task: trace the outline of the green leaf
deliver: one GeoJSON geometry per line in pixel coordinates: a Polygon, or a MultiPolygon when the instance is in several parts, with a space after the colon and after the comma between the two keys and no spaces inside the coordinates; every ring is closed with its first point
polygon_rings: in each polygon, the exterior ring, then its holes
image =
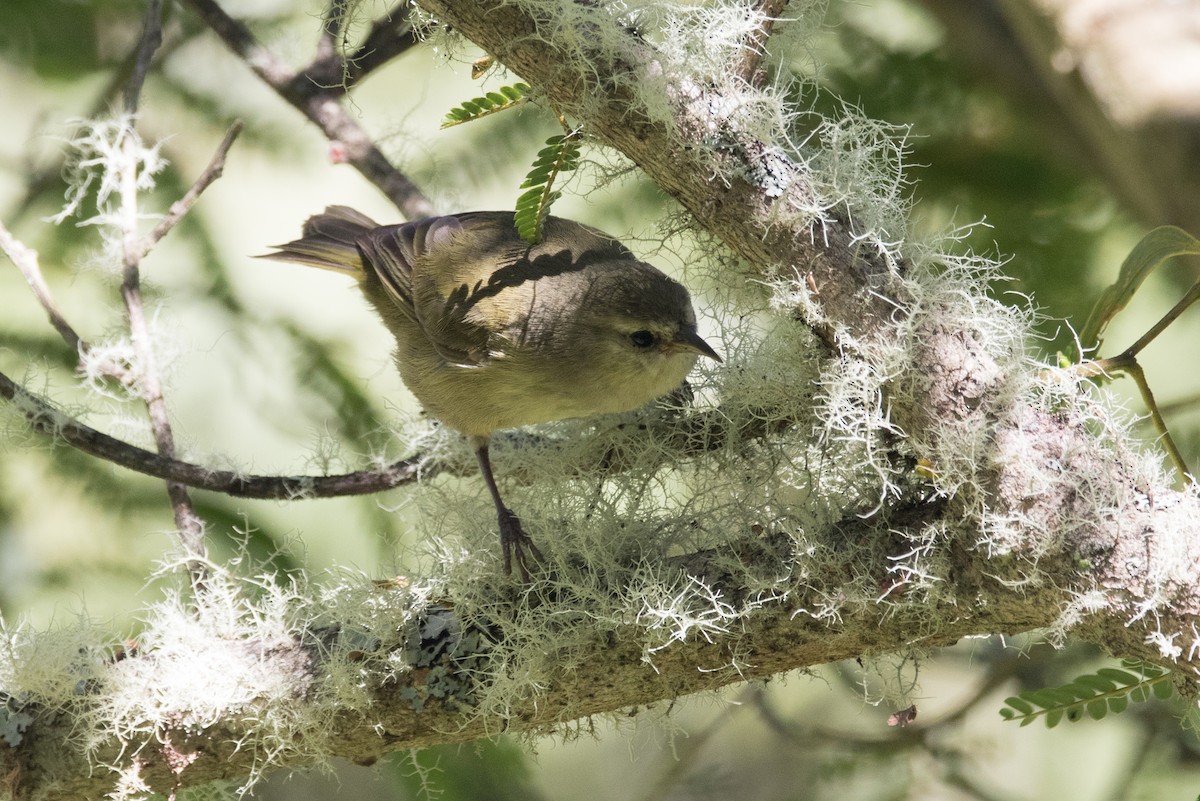
{"type": "MultiPolygon", "coordinates": [[[[1024,699],[1016,696],[1005,699],[1005,704],[1023,715],[1027,715],[1033,713],[1033,706],[1024,699]]],[[[1002,713],[1007,710],[1001,710],[1002,713]]]]}
{"type": "Polygon", "coordinates": [[[508,86],[502,86],[498,91],[509,100],[520,100],[529,90],[528,84],[521,82],[508,86]]]}
{"type": "Polygon", "coordinates": [[[1080,334],[1081,359],[1085,354],[1096,352],[1101,344],[1104,331],[1114,316],[1124,308],[1148,275],[1169,258],[1180,255],[1200,255],[1200,241],[1180,228],[1172,226],[1161,226],[1148,233],[1126,257],[1121,267],[1117,281],[1101,294],[1080,334]]]}
{"type": "Polygon", "coordinates": [[[1110,679],[1119,685],[1126,686],[1135,684],[1140,680],[1137,676],[1125,671],[1113,668],[1103,668],[1097,671],[1097,675],[1110,679]]]}
{"type": "Polygon", "coordinates": [[[1118,686],[1115,682],[1107,678],[1094,674],[1086,674],[1076,678],[1074,684],[1082,685],[1101,693],[1105,693],[1113,691],[1118,686]]]}
{"type": "Polygon", "coordinates": [[[1000,714],[1007,720],[1018,720],[1021,726],[1027,725],[1038,717],[1043,717],[1048,727],[1056,726],[1064,719],[1073,723],[1087,717],[1098,720],[1111,713],[1117,714],[1125,710],[1131,702],[1142,702],[1152,697],[1160,699],[1170,698],[1174,691],[1174,686],[1169,680],[1170,671],[1159,666],[1134,660],[1126,660],[1121,663],[1127,669],[1103,668],[1092,674],[1085,674],[1061,686],[1023,691],[1016,696],[1008,697],[1000,714]]]}
{"type": "Polygon", "coordinates": [[[539,150],[536,158],[519,189],[525,190],[519,195],[515,207],[514,224],[521,237],[533,245],[540,241],[543,224],[552,204],[560,197],[560,192],[554,190],[555,181],[562,172],[575,169],[578,164],[580,135],[575,132],[565,135],[556,135],[547,139],[544,147],[539,150]]]}
{"type": "Polygon", "coordinates": [[[1027,691],[1020,693],[1022,697],[1040,707],[1047,709],[1058,707],[1067,704],[1073,703],[1075,699],[1072,695],[1064,700],[1062,696],[1057,694],[1053,688],[1041,688],[1034,690],[1027,691]]]}
{"type": "MultiPolygon", "coordinates": [[[[1081,695],[1075,691],[1075,688],[1070,685],[1066,685],[1058,688],[1049,688],[1042,691],[1057,702],[1057,705],[1065,706],[1069,706],[1081,699],[1081,695]]],[[[1090,697],[1090,693],[1082,696],[1084,698],[1090,697]]]]}
{"type": "Polygon", "coordinates": [[[527,100],[526,94],[529,90],[528,84],[518,83],[510,86],[504,86],[483,96],[476,97],[462,102],[459,106],[449,110],[443,120],[441,127],[444,128],[481,118],[490,114],[509,109],[527,100]]]}

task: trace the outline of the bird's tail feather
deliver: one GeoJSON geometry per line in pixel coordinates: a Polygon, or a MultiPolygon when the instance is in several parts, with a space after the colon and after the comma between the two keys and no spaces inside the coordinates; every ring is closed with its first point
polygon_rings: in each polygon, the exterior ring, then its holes
{"type": "Polygon", "coordinates": [[[310,217],[303,226],[301,238],[276,247],[276,251],[259,257],[274,260],[298,263],[352,275],[361,279],[363,275],[363,266],[357,242],[365,234],[379,225],[359,212],[344,206],[328,206],[324,212],[310,217]]]}

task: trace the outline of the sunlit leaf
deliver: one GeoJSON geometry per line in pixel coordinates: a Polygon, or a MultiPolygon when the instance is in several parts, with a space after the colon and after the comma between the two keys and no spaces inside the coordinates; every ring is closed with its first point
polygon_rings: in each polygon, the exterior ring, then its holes
{"type": "Polygon", "coordinates": [[[1200,241],[1180,228],[1173,226],[1161,226],[1148,233],[1133,249],[1124,260],[1117,281],[1101,294],[1081,332],[1079,340],[1084,355],[1095,353],[1101,343],[1104,330],[1115,315],[1126,306],[1148,275],[1169,258],[1181,255],[1200,255],[1200,241]]]}

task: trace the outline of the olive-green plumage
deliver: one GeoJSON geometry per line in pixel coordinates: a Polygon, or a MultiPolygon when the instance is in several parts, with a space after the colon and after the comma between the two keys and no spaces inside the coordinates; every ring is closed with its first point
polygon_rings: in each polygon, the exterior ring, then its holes
{"type": "Polygon", "coordinates": [[[306,222],[302,238],[280,247],[267,258],[298,262],[353,275],[397,341],[396,360],[403,381],[432,416],[470,436],[500,515],[506,569],[513,549],[526,576],[522,545],[536,552],[497,492],[487,456],[487,440],[494,430],[547,421],[633,409],[678,387],[700,355],[720,358],[697,333],[695,315],[686,289],[657,269],[636,259],[621,243],[593,228],[561,218],[547,217],[541,242],[531,246],[516,233],[511,212],[474,212],[430,218],[406,224],[381,226],[352,209],[333,205],[306,222]]]}

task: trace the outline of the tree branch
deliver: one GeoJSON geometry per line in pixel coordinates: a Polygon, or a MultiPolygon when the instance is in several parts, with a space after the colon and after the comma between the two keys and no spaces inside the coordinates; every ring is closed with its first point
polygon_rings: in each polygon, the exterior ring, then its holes
{"type": "MultiPolygon", "coordinates": [[[[141,289],[140,262],[146,251],[139,237],[139,188],[144,155],[142,144],[135,127],[135,116],[142,86],[154,54],[162,39],[161,28],[162,0],[151,0],[147,7],[139,55],[125,95],[125,109],[128,122],[122,133],[119,145],[124,152],[118,177],[119,187],[118,225],[121,235],[123,268],[121,294],[137,363],[133,388],[138,392],[146,406],[151,430],[159,453],[166,458],[174,458],[175,443],[154,349],[146,319],[141,289]]],[[[202,586],[206,571],[204,565],[207,553],[203,521],[196,512],[186,485],[168,481],[166,486],[179,536],[188,561],[194,588],[202,586]]]]}
{"type": "MultiPolygon", "coordinates": [[[[805,164],[791,160],[782,147],[740,127],[738,115],[713,113],[747,102],[724,89],[700,86],[663,63],[653,49],[629,31],[620,60],[609,50],[580,50],[589,37],[559,21],[543,24],[519,7],[496,0],[422,0],[423,6],[543,92],[558,107],[587,120],[589,133],[623,152],[732,251],[767,275],[803,275],[816,290],[802,316],[833,352],[849,358],[895,336],[896,320],[918,326],[918,351],[888,401],[892,420],[922,451],[943,452],[942,434],[973,426],[991,431],[992,452],[972,455],[980,463],[978,501],[1000,517],[1012,514],[1017,553],[1040,554],[1049,529],[1065,552],[1089,554],[1093,569],[1077,576],[1107,588],[1104,615],[1091,618],[1090,635],[1119,653],[1141,652],[1149,621],[1139,609],[1162,592],[1155,577],[1122,561],[1144,545],[1147,529],[1114,527],[1112,523],[1146,508],[1190,510],[1193,520],[1200,520],[1200,504],[1193,494],[1139,484],[1137,455],[1127,452],[1110,453],[1069,417],[1024,405],[998,406],[1009,380],[970,330],[951,330],[929,309],[918,319],[901,281],[909,265],[889,262],[860,242],[849,208],[818,218],[785,212],[814,206],[805,164]],[[1080,509],[1078,476],[1114,476],[1115,485],[1128,488],[1106,508],[1080,509]],[[642,111],[649,104],[636,92],[662,92],[654,98],[673,110],[670,124],[642,111]],[[588,83],[580,75],[620,75],[622,80],[588,83]],[[576,62],[591,59],[585,70],[576,62]]],[[[1171,584],[1180,610],[1198,611],[1196,548],[1180,540],[1195,524],[1178,531],[1173,511],[1160,525],[1145,521],[1156,536],[1180,549],[1178,561],[1163,550],[1163,567],[1187,577],[1171,584]]],[[[598,10],[592,23],[614,25],[598,10]]]]}
{"type": "Polygon", "coordinates": [[[230,126],[224,138],[217,148],[209,164],[184,195],[172,204],[168,211],[151,232],[141,239],[137,246],[137,251],[143,256],[149,253],[179,222],[188,213],[199,197],[213,182],[222,176],[227,156],[234,142],[244,127],[242,121],[236,119],[230,126]]]}
{"type": "Polygon", "coordinates": [[[400,460],[381,468],[338,475],[318,476],[261,476],[204,467],[131,445],[94,429],[61,413],[45,400],[24,389],[6,375],[0,372],[0,396],[13,404],[33,430],[110,463],[163,480],[243,498],[290,500],[309,498],[324,498],[377,493],[413,482],[422,469],[426,477],[437,474],[439,468],[418,457],[400,460]]]}
{"type": "MultiPolygon", "coordinates": [[[[391,751],[467,741],[501,731],[547,731],[571,719],[623,709],[892,648],[900,641],[930,649],[982,631],[1014,633],[1050,624],[1067,590],[1063,587],[1032,588],[1018,618],[1004,599],[1010,592],[995,581],[952,589],[976,594],[977,606],[968,610],[952,603],[939,610],[949,624],[932,636],[914,638],[909,619],[896,608],[884,605],[856,610],[852,620],[821,619],[805,612],[822,604],[820,591],[793,596],[785,603],[766,603],[743,620],[737,642],[690,637],[649,655],[644,649],[645,630],[634,621],[615,633],[596,631],[590,641],[573,645],[568,659],[546,654],[539,690],[506,706],[502,716],[486,709],[488,688],[476,680],[501,629],[478,618],[463,621],[450,603],[425,604],[404,587],[379,589],[362,609],[394,615],[395,624],[385,638],[364,643],[363,631],[376,630],[367,618],[347,618],[291,641],[235,641],[223,656],[223,670],[234,676],[264,675],[286,688],[276,701],[253,697],[205,727],[188,726],[189,711],[175,708],[151,741],[136,751],[137,776],[150,790],[165,794],[213,780],[253,772],[260,753],[238,745],[261,738],[264,728],[279,722],[285,702],[290,726],[302,725],[305,749],[366,764],[391,751]],[[321,689],[346,680],[348,669],[363,692],[348,707],[321,689]],[[410,667],[398,673],[392,666],[401,659],[410,667]]],[[[91,764],[81,753],[64,749],[73,713],[40,716],[20,747],[0,749],[0,771],[23,759],[29,767],[21,775],[24,796],[44,801],[101,796],[111,788],[112,776],[88,766],[128,764],[130,742],[115,735],[97,743],[91,764]]],[[[762,567],[789,558],[787,537],[751,539],[676,560],[681,572],[712,584],[728,597],[742,594],[742,588],[721,582],[730,561],[751,559],[762,567]]],[[[118,661],[85,666],[96,687],[113,688],[148,680],[165,686],[144,688],[152,696],[168,693],[169,671],[161,665],[162,680],[151,680],[154,655],[135,655],[118,661]]],[[[902,542],[938,505],[913,510],[889,529],[852,516],[837,528],[848,542],[902,542]]],[[[525,625],[539,625],[538,616],[559,617],[571,601],[533,598],[520,602],[527,607],[525,625]]],[[[310,765],[309,752],[292,752],[274,764],[310,765]]],[[[886,572],[886,547],[869,567],[886,572]]],[[[980,555],[960,551],[967,573],[980,555]]],[[[85,693],[73,702],[82,706],[92,702],[85,693]]]]}
{"type": "Polygon", "coordinates": [[[41,271],[37,253],[15,238],[4,225],[0,222],[0,247],[22,274],[29,285],[35,297],[46,313],[51,324],[69,346],[78,353],[87,349],[87,345],[68,322],[55,303],[50,290],[41,271]]]}
{"type": "MultiPolygon", "coordinates": [[[[328,139],[344,153],[343,158],[386,195],[409,220],[431,215],[435,211],[432,203],[410,179],[394,167],[359,124],[346,111],[341,102],[344,91],[342,84],[344,70],[339,69],[336,79],[331,79],[327,60],[317,59],[322,74],[293,73],[262,45],[244,25],[231,17],[213,0],[186,0],[186,4],[223,40],[228,48],[242,59],[262,80],[324,132],[328,139]]],[[[393,54],[401,52],[406,48],[398,46],[385,52],[393,54]]],[[[361,67],[348,67],[351,73],[361,67]]]]}

